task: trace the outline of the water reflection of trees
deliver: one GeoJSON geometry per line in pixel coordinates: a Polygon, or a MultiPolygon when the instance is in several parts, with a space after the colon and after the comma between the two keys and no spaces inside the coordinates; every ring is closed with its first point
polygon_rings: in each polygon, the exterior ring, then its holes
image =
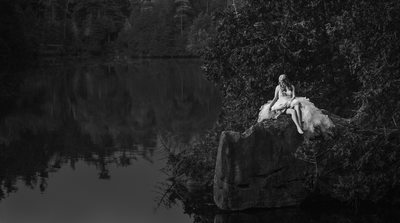
{"type": "Polygon", "coordinates": [[[151,161],[154,151],[161,142],[167,142],[173,151],[187,148],[186,144],[191,143],[201,131],[211,127],[218,113],[219,102],[216,90],[200,73],[198,62],[189,60],[175,61],[160,61],[137,61],[130,64],[72,65],[35,70],[21,80],[18,96],[14,98],[8,112],[1,117],[0,128],[0,200],[6,194],[17,190],[16,185],[17,179],[21,179],[25,184],[31,187],[38,185],[42,191],[46,188],[48,174],[67,164],[73,167],[78,160],[83,160],[89,165],[95,165],[99,171],[99,178],[108,179],[110,175],[107,168],[111,163],[123,166],[128,165],[139,156],[151,161]]]}

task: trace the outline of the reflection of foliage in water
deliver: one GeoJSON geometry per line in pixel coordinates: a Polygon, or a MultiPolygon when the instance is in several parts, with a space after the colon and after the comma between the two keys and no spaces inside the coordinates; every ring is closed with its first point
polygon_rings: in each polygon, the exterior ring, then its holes
{"type": "MultiPolygon", "coordinates": [[[[198,140],[190,144],[190,149],[186,149],[179,153],[170,153],[168,159],[168,165],[162,170],[170,176],[168,181],[159,185],[159,196],[157,200],[158,206],[169,208],[179,202],[183,203],[184,212],[192,216],[195,222],[213,222],[215,213],[219,210],[214,204],[212,191],[215,160],[218,146],[219,134],[222,130],[222,123],[217,123],[214,127],[205,134],[198,140]]],[[[167,144],[161,144],[166,151],[171,151],[167,144]]]]}
{"type": "Polygon", "coordinates": [[[97,167],[99,171],[99,178],[106,179],[110,177],[107,168],[111,162],[121,166],[127,165],[139,154],[150,161],[160,138],[171,136],[173,145],[193,142],[193,136],[212,125],[218,112],[218,98],[213,86],[202,78],[197,61],[159,61],[139,61],[129,64],[83,65],[47,68],[35,71],[33,75],[21,79],[18,97],[13,98],[14,102],[7,113],[1,117],[0,128],[0,171],[1,199],[5,194],[16,190],[15,185],[19,177],[29,186],[33,187],[38,184],[44,191],[48,174],[68,162],[72,167],[80,159],[97,167]],[[115,150],[120,152],[115,158],[115,150]]]}

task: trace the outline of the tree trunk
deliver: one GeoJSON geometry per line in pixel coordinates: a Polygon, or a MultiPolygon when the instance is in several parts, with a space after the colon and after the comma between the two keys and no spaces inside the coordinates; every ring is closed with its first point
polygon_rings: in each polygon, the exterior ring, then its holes
{"type": "Polygon", "coordinates": [[[64,16],[64,24],[63,39],[64,44],[66,40],[66,35],[67,19],[67,15],[68,13],[70,0],[67,0],[65,7],[64,16]]]}

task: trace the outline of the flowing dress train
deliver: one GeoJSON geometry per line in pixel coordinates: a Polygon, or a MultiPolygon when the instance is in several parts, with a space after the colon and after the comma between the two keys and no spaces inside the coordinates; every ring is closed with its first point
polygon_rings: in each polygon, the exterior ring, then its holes
{"type": "Polygon", "coordinates": [[[299,104],[302,115],[302,129],[309,132],[314,133],[318,127],[318,129],[323,132],[328,132],[334,125],[330,118],[326,115],[311,102],[305,97],[297,97],[289,104],[291,98],[286,96],[281,96],[272,107],[271,110],[269,109],[272,101],[270,101],[262,106],[261,105],[260,111],[258,117],[258,122],[261,122],[266,119],[276,119],[280,114],[285,113],[287,109],[291,108],[293,109],[295,105],[299,104]]]}

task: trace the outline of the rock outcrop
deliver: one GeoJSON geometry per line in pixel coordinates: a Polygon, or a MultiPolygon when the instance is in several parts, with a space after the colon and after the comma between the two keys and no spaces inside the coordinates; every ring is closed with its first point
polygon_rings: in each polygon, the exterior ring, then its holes
{"type": "Polygon", "coordinates": [[[268,120],[253,126],[243,133],[228,131],[223,131],[220,138],[214,180],[214,200],[218,207],[225,210],[241,210],[251,208],[271,208],[298,205],[307,195],[307,191],[304,186],[305,177],[305,172],[309,171],[310,165],[296,158],[294,154],[303,141],[303,137],[297,133],[295,126],[289,117],[281,117],[277,120],[268,120]]]}
{"type": "Polygon", "coordinates": [[[379,202],[398,206],[400,194],[400,183],[399,179],[400,159],[399,147],[400,143],[400,130],[396,129],[365,129],[361,126],[355,125],[353,119],[345,119],[329,113],[323,110],[323,113],[328,115],[336,126],[328,131],[319,133],[299,135],[292,121],[286,116],[281,116],[276,120],[266,120],[253,126],[243,133],[226,131],[221,134],[218,151],[214,179],[214,200],[218,207],[225,210],[240,210],[252,208],[273,208],[297,205],[303,203],[312,202],[316,198],[346,202],[379,202]]]}

